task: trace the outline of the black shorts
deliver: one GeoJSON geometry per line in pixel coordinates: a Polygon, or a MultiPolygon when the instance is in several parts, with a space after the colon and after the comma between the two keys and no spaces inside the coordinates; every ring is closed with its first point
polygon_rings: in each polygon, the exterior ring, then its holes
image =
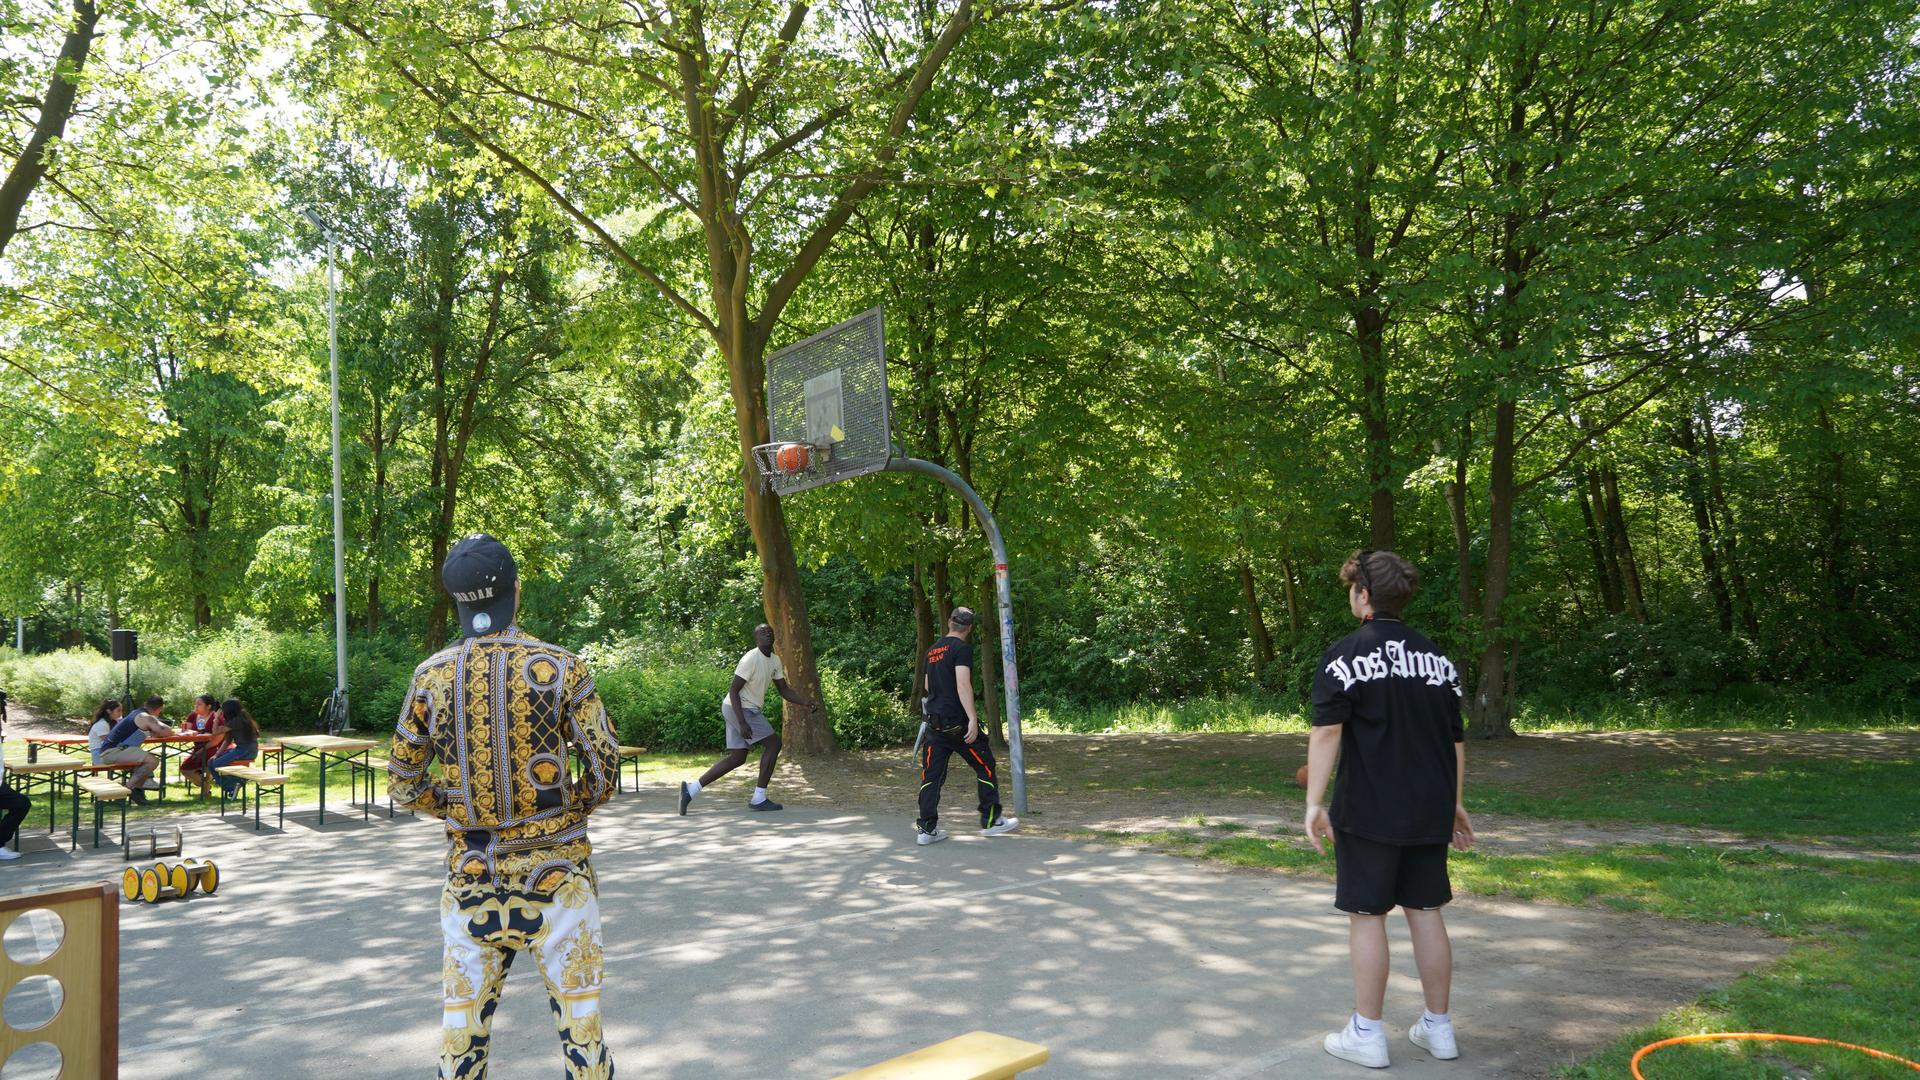
{"type": "Polygon", "coordinates": [[[1447,871],[1447,844],[1398,845],[1379,842],[1345,832],[1336,832],[1336,909],[1350,914],[1384,915],[1397,905],[1412,909],[1437,909],[1453,899],[1447,871]]]}

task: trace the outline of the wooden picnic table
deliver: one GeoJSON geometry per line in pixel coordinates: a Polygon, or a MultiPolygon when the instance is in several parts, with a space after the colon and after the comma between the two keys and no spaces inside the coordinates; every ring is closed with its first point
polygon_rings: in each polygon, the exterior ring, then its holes
{"type": "Polygon", "coordinates": [[[62,786],[70,787],[72,803],[70,849],[77,849],[78,832],[80,819],[79,799],[81,787],[77,779],[83,775],[125,770],[127,766],[120,764],[93,764],[90,760],[61,756],[34,760],[5,760],[6,774],[42,778],[49,788],[49,837],[57,830],[56,809],[62,786]]]}
{"type": "Polygon", "coordinates": [[[327,775],[330,768],[343,762],[348,763],[350,768],[352,760],[357,757],[364,760],[370,752],[380,745],[378,740],[354,738],[330,735],[284,736],[278,742],[286,750],[299,756],[315,755],[320,763],[319,782],[319,811],[316,821],[316,828],[323,827],[326,810],[327,775]],[[330,763],[329,757],[338,759],[330,763]]]}

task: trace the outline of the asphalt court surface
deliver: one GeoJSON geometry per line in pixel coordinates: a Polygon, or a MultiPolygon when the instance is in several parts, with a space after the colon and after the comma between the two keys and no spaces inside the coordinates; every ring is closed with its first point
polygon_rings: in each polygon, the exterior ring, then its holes
{"type": "MultiPolygon", "coordinates": [[[[912,843],[911,810],[889,817],[806,809],[751,815],[729,794],[703,799],[685,819],[673,813],[673,790],[657,785],[619,796],[592,819],[608,962],[603,1019],[619,1076],[685,1078],[830,1077],[979,1027],[1042,1043],[1053,1056],[1034,1078],[1357,1077],[1371,1072],[1326,1057],[1319,1042],[1350,1008],[1345,917],[1332,911],[1330,880],[1217,868],[1154,853],[1029,834],[984,839],[961,827],[953,840],[923,848],[912,843]]],[[[216,896],[122,908],[121,1075],[155,1080],[351,1076],[371,1080],[432,1075],[437,1057],[441,960],[437,918],[445,834],[436,821],[376,815],[371,823],[292,814],[282,835],[199,815],[185,820],[188,856],[217,860],[223,880],[216,896]]],[[[1453,1006],[1463,1057],[1439,1063],[1404,1039],[1422,1004],[1402,921],[1393,920],[1394,972],[1387,1003],[1395,1077],[1523,1077],[1543,1074],[1778,952],[1751,933],[1588,910],[1466,900],[1450,909],[1457,968],[1453,1006]],[[1630,995],[1610,975],[1633,971],[1630,995]]],[[[494,1025],[493,1076],[506,1078],[555,1073],[558,1052],[539,972],[525,961],[510,976],[494,1025]]],[[[119,850],[41,853],[0,868],[0,891],[17,892],[120,879],[119,850]]]]}

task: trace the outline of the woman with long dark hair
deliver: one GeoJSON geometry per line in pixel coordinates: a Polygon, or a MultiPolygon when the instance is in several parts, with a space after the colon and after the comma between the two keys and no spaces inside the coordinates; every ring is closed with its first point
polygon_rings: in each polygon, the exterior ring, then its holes
{"type": "Polygon", "coordinates": [[[219,773],[219,769],[227,765],[250,764],[258,755],[259,728],[238,698],[229,698],[222,703],[220,711],[226,727],[226,747],[215,754],[208,762],[207,771],[217,778],[224,794],[231,796],[240,786],[240,781],[227,778],[219,773]]]}
{"type": "Polygon", "coordinates": [[[88,732],[88,747],[92,764],[101,764],[100,756],[104,739],[123,715],[122,703],[116,699],[109,698],[104,700],[95,713],[88,732]]]}
{"type": "Polygon", "coordinates": [[[183,781],[199,784],[201,798],[210,797],[208,761],[225,746],[226,725],[217,699],[209,694],[203,694],[196,698],[194,711],[182,722],[181,730],[209,735],[208,739],[193,750],[180,766],[183,781]]]}

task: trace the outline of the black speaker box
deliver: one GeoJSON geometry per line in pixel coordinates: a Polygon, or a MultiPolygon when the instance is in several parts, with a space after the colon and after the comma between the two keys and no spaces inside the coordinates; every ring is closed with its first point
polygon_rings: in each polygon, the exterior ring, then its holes
{"type": "Polygon", "coordinates": [[[112,661],[131,661],[138,659],[137,632],[130,629],[116,629],[111,631],[110,654],[112,661]]]}

